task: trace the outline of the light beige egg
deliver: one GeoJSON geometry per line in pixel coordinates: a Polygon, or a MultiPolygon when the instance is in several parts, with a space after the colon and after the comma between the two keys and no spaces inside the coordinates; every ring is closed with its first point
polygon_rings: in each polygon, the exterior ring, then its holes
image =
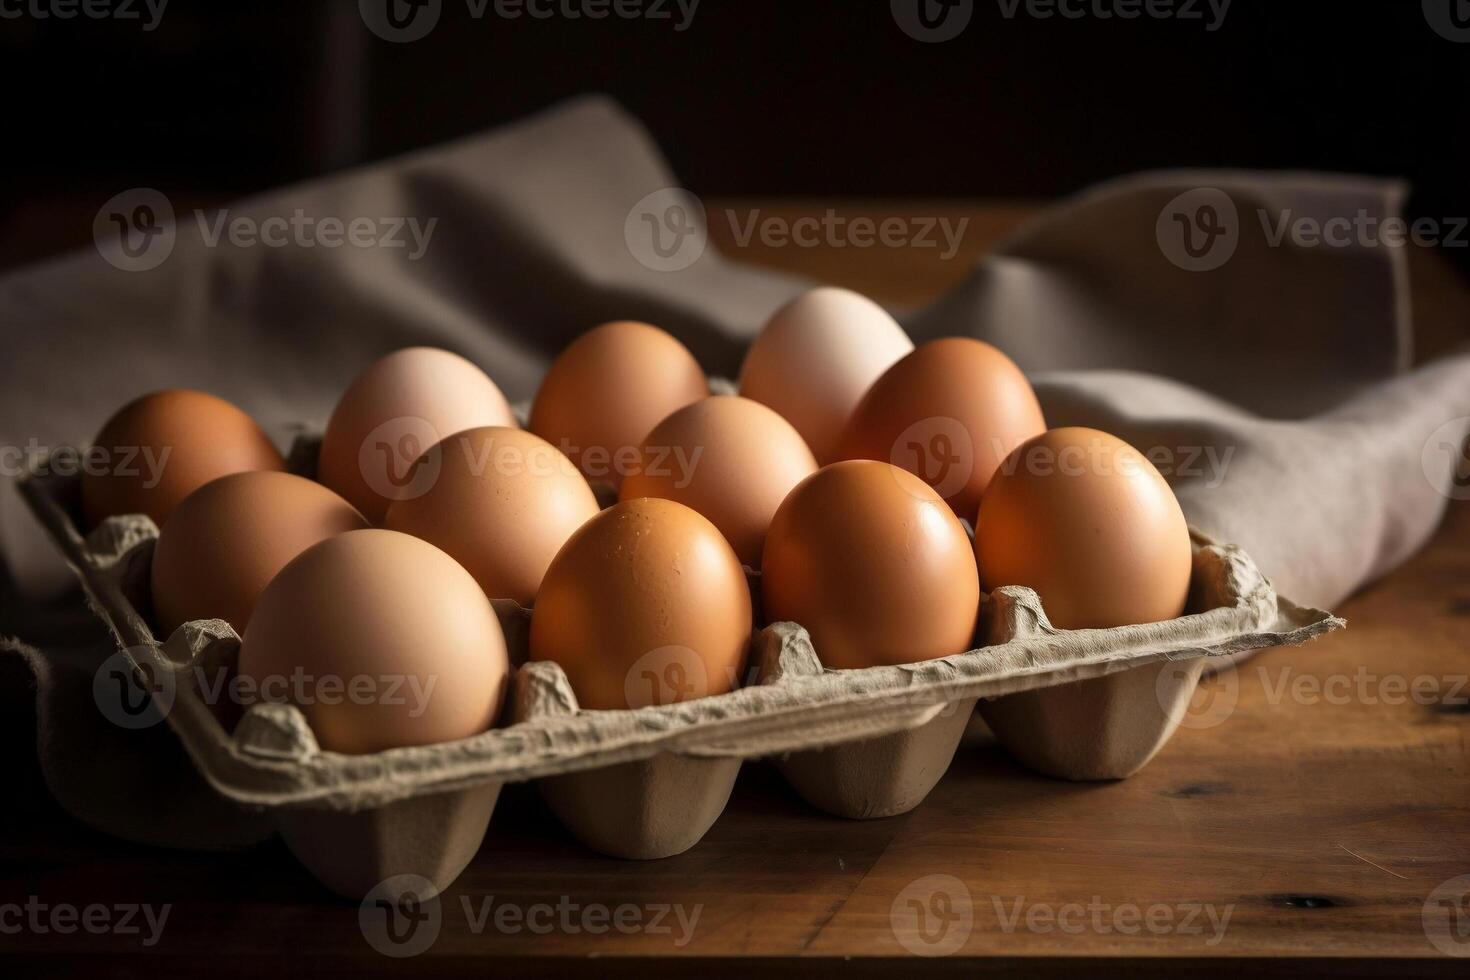
{"type": "Polygon", "coordinates": [[[794,426],[821,465],[839,459],[839,441],[848,418],[870,386],[894,363],[914,348],[912,342],[895,320],[877,303],[851,290],[824,286],[797,297],[774,314],[748,350],[740,372],[739,393],[774,409],[794,426]]]}
{"type": "Polygon", "coordinates": [[[348,531],[312,546],[288,564],[264,590],[246,629],[239,655],[239,690],[244,699],[296,703],[324,749],[352,755],[457,740],[485,731],[496,721],[505,698],[509,668],[504,636],[490,602],[472,576],[442,550],[409,535],[382,529],[348,531]]]}
{"type": "Polygon", "coordinates": [[[457,354],[435,348],[416,347],[399,350],[374,362],[353,381],[332,413],[324,435],[319,458],[319,480],[358,508],[370,521],[380,524],[390,503],[421,493],[431,478],[413,465],[430,447],[449,435],[479,426],[516,426],[512,411],[500,389],[479,367],[457,354]]]}

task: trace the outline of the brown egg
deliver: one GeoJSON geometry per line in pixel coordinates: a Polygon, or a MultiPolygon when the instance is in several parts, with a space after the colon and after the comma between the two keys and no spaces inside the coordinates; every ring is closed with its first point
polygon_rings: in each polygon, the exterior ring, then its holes
{"type": "Polygon", "coordinates": [[[339,401],[326,427],[319,459],[319,479],[359,509],[371,522],[380,523],[391,501],[413,497],[426,487],[412,466],[427,449],[449,435],[479,426],[516,426],[512,411],[500,389],[472,362],[448,351],[425,347],[401,349],[374,362],[355,379],[339,401]]]}
{"type": "Polygon", "coordinates": [[[626,321],[604,324],[580,336],[556,358],[535,396],[528,428],[567,454],[589,479],[619,486],[624,476],[637,465],[639,447],[655,425],[671,413],[710,394],[706,378],[692,354],[670,334],[645,323],[626,321]]]}
{"type": "Polygon", "coordinates": [[[489,601],[469,573],[438,548],[411,536],[380,529],[349,531],[315,544],[287,565],[262,594],[243,638],[239,656],[240,691],[245,700],[290,701],[300,708],[323,749],[352,755],[455,740],[481,733],[495,722],[504,700],[509,673],[505,639],[489,601]]]}
{"type": "Polygon", "coordinates": [[[913,349],[913,343],[891,316],[875,302],[851,290],[824,286],[801,295],[776,312],[749,348],[740,373],[740,394],[772,407],[797,429],[821,465],[836,460],[843,426],[865,392],[887,368],[913,349]]]}
{"type": "Polygon", "coordinates": [[[527,431],[502,427],[483,427],[456,434],[435,445],[417,466],[437,473],[426,493],[392,503],[386,515],[385,527],[417,536],[439,547],[467,568],[490,598],[511,598],[524,606],[532,606],[548,565],[573,532],[599,511],[593,491],[574,465],[555,447],[527,431]]]}
{"type": "Polygon", "coordinates": [[[533,612],[530,636],[530,659],[555,661],[564,669],[582,709],[621,709],[673,703],[731,691],[741,680],[752,630],[751,598],[740,562],[713,524],[685,505],[652,497],[624,501],[600,513],[575,533],[551,563],[533,612]]]}
{"type": "Polygon", "coordinates": [[[234,474],[211,481],[184,499],[175,509],[156,542],[151,568],[153,610],[163,638],[184,622],[199,619],[223,619],[241,634],[261,593],[281,569],[306,548],[339,533],[368,526],[364,518],[335,493],[310,480],[284,472],[263,471],[234,474]]]}
{"type": "Polygon", "coordinates": [[[145,513],[161,528],[176,505],[196,489],[217,477],[244,471],[285,469],[280,452],[254,420],[229,402],[203,392],[177,388],[142,396],[122,408],[103,426],[84,459],[81,493],[83,519],[90,528],[110,516],[145,513]]]}
{"type": "Polygon", "coordinates": [[[1065,629],[1100,628],[1160,621],[1180,616],[1186,606],[1192,567],[1192,548],[1185,518],[1171,488],[1145,456],[1114,436],[1088,428],[1060,428],[1028,441],[1008,458],[987,489],[977,517],[975,548],[983,584],[987,592],[1008,584],[1035,589],[1052,624],[1065,629]]]}
{"type": "Polygon", "coordinates": [[[972,548],[962,524],[934,491],[912,474],[890,464],[871,461],[847,461],[828,465],[798,485],[779,507],[766,538],[762,567],[762,595],[767,620],[792,621],[808,629],[818,658],[828,668],[851,669],[916,662],[970,650],[978,617],[980,591],[972,548]]]}
{"type": "Polygon", "coordinates": [[[1046,429],[1039,402],[1023,373],[1007,356],[991,345],[970,338],[945,338],[925,343],[891,367],[868,391],[848,422],[841,445],[842,458],[888,461],[920,476],[963,518],[971,520],[995,469],[1017,445],[1046,429]]]}
{"type": "Polygon", "coordinates": [[[771,408],[742,397],[718,396],[701,400],[674,413],[655,427],[644,443],[638,468],[623,481],[620,498],[657,497],[678,501],[703,514],[723,533],[744,565],[758,568],[765,535],[775,511],[793,487],[817,468],[813,456],[794,428],[771,408]]]}

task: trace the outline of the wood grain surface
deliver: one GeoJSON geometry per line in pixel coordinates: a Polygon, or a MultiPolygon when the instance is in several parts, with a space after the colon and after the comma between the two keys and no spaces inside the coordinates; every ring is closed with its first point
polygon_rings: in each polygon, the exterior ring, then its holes
{"type": "MultiPolygon", "coordinates": [[[[21,790],[0,819],[0,975],[226,975],[282,972],[504,976],[686,972],[705,976],[828,973],[853,976],[916,970],[969,975],[1131,975],[1153,969],[1201,974],[1468,975],[1470,950],[1470,876],[1470,823],[1470,507],[1458,503],[1430,548],[1341,607],[1350,629],[1304,648],[1272,651],[1205,685],[1180,733],[1145,770],[1125,782],[1079,785],[1040,778],[1010,761],[982,730],[972,733],[932,796],[912,814],[864,823],[826,817],[797,799],[768,763],[746,764],[728,810],[700,845],[682,856],[643,864],[601,858],[569,839],[529,787],[508,788],[480,855],[420,928],[438,931],[421,956],[395,960],[372,949],[357,906],[330,898],[277,843],[229,856],[142,850],[71,824],[43,794],[27,749],[4,755],[21,790]],[[14,932],[3,906],[33,899],[47,907],[172,906],[160,939],[146,948],[143,934],[58,932],[45,917],[14,932]],[[897,964],[913,953],[948,954],[897,964]]],[[[764,204],[782,215],[946,216],[969,219],[961,249],[946,260],[935,251],[741,246],[715,223],[716,241],[733,256],[860,288],[888,302],[918,304],[958,279],[976,255],[1019,225],[1033,209],[1021,205],[764,204]]],[[[1431,254],[1413,256],[1413,283],[1425,358],[1463,340],[1470,328],[1464,285],[1431,254]]],[[[27,692],[10,683],[2,704],[23,717],[27,692]]]]}

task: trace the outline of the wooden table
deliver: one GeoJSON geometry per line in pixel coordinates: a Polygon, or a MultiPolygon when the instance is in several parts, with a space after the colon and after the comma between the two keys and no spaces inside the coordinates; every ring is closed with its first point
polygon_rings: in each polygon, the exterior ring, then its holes
{"type": "MultiPolygon", "coordinates": [[[[415,968],[449,976],[642,975],[676,966],[698,975],[805,974],[884,975],[920,968],[955,974],[1131,974],[1150,967],[1232,976],[1244,966],[1270,974],[1308,972],[1406,976],[1470,971],[1470,961],[1440,959],[1429,937],[1451,909],[1424,906],[1434,888],[1470,871],[1470,707],[1470,507],[1459,505],[1429,549],[1340,608],[1351,629],[1305,648],[1273,651],[1207,686],[1199,711],[1150,767],[1126,782],[1080,785],[1043,779],[1014,764],[982,733],[966,741],[947,776],[924,804],[906,816],[868,822],[830,819],[801,802],[766,763],[746,765],[728,810],[700,845],[676,859],[634,864],[598,857],[570,840],[526,787],[508,789],[477,859],[443,900],[437,941],[414,960],[381,957],[366,942],[356,906],[329,898],[277,843],[224,858],[142,850],[101,837],[68,821],[44,795],[33,770],[11,754],[21,794],[0,812],[0,905],[35,895],[51,903],[172,903],[163,939],[149,950],[134,936],[0,934],[0,974],[14,976],[2,958],[37,972],[156,976],[161,966],[203,975],[260,973],[290,966],[305,972],[395,973],[415,968]],[[594,935],[585,929],[625,907],[647,924],[666,906],[698,917],[689,936],[671,911],[652,930],[594,935]],[[495,926],[497,914],[554,922],[548,935],[522,925],[495,926]],[[951,949],[952,955],[901,964],[892,958],[951,949]],[[928,910],[926,937],[915,932],[915,909],[928,910]]],[[[854,286],[890,302],[920,303],[963,275],[970,259],[1030,214],[1026,206],[835,204],[841,214],[970,217],[962,250],[947,262],[932,251],[739,248],[716,228],[716,239],[735,256],[854,286]]],[[[1416,310],[1429,355],[1464,336],[1470,308],[1463,285],[1433,255],[1413,256],[1416,310]]],[[[1453,949],[1470,955],[1470,900],[1461,895],[1464,936],[1453,949]]],[[[779,205],[785,216],[823,213],[823,205],[779,205]]],[[[5,697],[24,720],[24,694],[12,684],[5,697]]]]}

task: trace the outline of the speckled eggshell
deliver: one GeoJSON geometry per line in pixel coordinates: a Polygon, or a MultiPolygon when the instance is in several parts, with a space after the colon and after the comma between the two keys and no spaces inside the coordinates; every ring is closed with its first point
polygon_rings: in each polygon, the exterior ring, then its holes
{"type": "Polygon", "coordinates": [[[533,615],[530,634],[530,659],[557,662],[565,672],[583,709],[623,709],[673,703],[726,692],[741,684],[753,626],[750,591],[737,556],[711,522],[683,504],[657,498],[639,498],[618,503],[596,516],[573,535],[548,569],[533,615]]]}
{"type": "Polygon", "coordinates": [[[911,473],[887,463],[862,460],[830,464],[799,484],[780,506],[768,532],[763,553],[762,595],[766,620],[795,622],[808,630],[819,660],[828,668],[851,669],[916,662],[963,652],[971,648],[977,621],[981,591],[970,541],[961,523],[933,490],[911,473]]]}

